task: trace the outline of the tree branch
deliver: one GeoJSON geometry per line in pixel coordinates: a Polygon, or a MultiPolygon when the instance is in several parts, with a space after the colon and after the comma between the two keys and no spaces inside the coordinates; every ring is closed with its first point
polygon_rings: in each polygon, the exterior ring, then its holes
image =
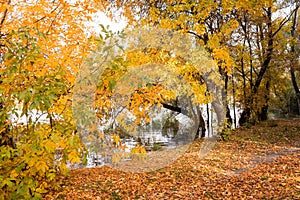
{"type": "MultiPolygon", "coordinates": [[[[1,19],[0,26],[0,32],[1,30],[7,15],[8,11],[7,7],[4,12],[3,18],[1,19]]],[[[9,5],[11,2],[11,0],[8,0],[7,4],[9,5]]]]}

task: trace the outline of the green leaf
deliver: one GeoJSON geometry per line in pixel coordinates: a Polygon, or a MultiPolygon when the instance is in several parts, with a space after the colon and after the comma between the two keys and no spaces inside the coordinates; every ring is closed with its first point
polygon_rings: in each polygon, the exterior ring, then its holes
{"type": "Polygon", "coordinates": [[[37,103],[33,102],[30,104],[29,110],[33,110],[35,108],[36,104],[37,103]]]}
{"type": "Polygon", "coordinates": [[[108,85],[111,92],[113,89],[115,89],[116,83],[116,81],[114,80],[109,80],[109,84],[108,85]]]}
{"type": "Polygon", "coordinates": [[[19,96],[19,100],[23,100],[27,92],[25,89],[19,96]]]}

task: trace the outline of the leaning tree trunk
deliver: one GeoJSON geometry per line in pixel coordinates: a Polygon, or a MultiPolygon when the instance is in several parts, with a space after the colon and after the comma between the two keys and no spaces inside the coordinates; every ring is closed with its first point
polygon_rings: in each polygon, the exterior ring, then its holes
{"type": "Polygon", "coordinates": [[[205,122],[202,115],[199,105],[196,105],[194,106],[192,103],[191,97],[189,97],[186,105],[180,105],[183,107],[179,107],[177,103],[174,104],[176,105],[169,104],[165,102],[162,102],[162,106],[165,108],[175,112],[180,113],[188,117],[196,120],[195,128],[194,130],[196,131],[195,135],[194,140],[198,139],[200,136],[201,138],[205,137],[206,128],[205,127],[205,122]]]}
{"type": "Polygon", "coordinates": [[[295,73],[293,66],[291,66],[290,70],[292,82],[293,86],[296,96],[298,108],[298,113],[300,116],[300,93],[299,88],[297,84],[295,73]]]}
{"type": "MultiPolygon", "coordinates": [[[[293,57],[292,60],[292,66],[290,67],[290,71],[292,83],[296,96],[297,100],[298,109],[298,113],[300,116],[300,93],[298,85],[296,79],[294,65],[296,65],[296,56],[297,58],[295,45],[294,43],[291,47],[291,52],[293,57]]],[[[297,6],[294,13],[294,17],[291,32],[291,36],[296,39],[296,35],[297,19],[297,14],[299,7],[300,6],[297,6]]]]}

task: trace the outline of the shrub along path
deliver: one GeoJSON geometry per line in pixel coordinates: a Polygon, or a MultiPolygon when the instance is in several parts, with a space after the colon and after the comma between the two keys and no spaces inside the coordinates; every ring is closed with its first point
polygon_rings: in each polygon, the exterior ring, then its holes
{"type": "Polygon", "coordinates": [[[217,143],[209,154],[203,157],[199,157],[199,146],[201,146],[201,140],[194,142],[186,153],[170,166],[159,170],[147,173],[127,173],[106,167],[101,167],[89,169],[79,169],[71,170],[67,176],[61,176],[57,183],[56,188],[45,195],[45,199],[300,199],[300,119],[282,120],[264,122],[248,128],[242,127],[232,132],[229,141],[217,143]]]}

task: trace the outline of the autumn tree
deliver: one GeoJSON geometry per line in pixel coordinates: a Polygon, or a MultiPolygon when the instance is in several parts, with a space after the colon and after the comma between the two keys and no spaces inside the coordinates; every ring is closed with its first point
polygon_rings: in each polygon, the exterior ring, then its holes
{"type": "MultiPolygon", "coordinates": [[[[206,50],[210,53],[219,67],[219,73],[223,76],[223,80],[228,81],[228,73],[230,73],[230,69],[233,64],[233,61],[226,46],[226,42],[230,37],[232,31],[238,24],[232,16],[233,8],[233,2],[229,1],[148,1],[135,1],[133,2],[127,2],[124,4],[117,4],[114,6],[124,6],[124,11],[125,15],[133,25],[150,25],[182,32],[183,33],[195,36],[200,44],[204,46],[206,50]]],[[[220,109],[220,104],[227,103],[226,94],[223,97],[222,102],[213,101],[212,103],[215,110],[220,109]]],[[[230,122],[229,109],[227,105],[227,115],[230,122]]],[[[201,121],[203,125],[203,117],[201,121]]],[[[224,92],[226,92],[226,87],[224,92]]]]}
{"type": "MultiPolygon", "coordinates": [[[[150,113],[152,107],[161,107],[177,113],[180,113],[190,118],[198,118],[197,107],[193,105],[196,100],[199,104],[207,102],[209,98],[204,96],[206,89],[204,81],[200,76],[195,67],[191,66],[187,61],[179,57],[171,56],[170,52],[163,50],[153,49],[149,48],[142,51],[137,50],[128,52],[114,60],[99,78],[101,80],[97,88],[97,92],[95,104],[98,118],[104,121],[104,125],[110,118],[116,118],[119,114],[125,110],[132,112],[136,118],[136,120],[130,122],[132,127],[148,124],[151,120],[150,113]],[[173,84],[176,89],[165,85],[164,80],[157,77],[155,81],[150,78],[151,77],[139,80],[134,79],[138,84],[132,93],[127,104],[121,104],[118,108],[115,101],[116,95],[123,96],[117,93],[123,93],[133,86],[122,83],[124,84],[117,83],[124,81],[125,77],[130,78],[133,77],[128,77],[132,70],[136,70],[135,73],[141,73],[139,67],[143,66],[144,70],[147,69],[147,64],[155,63],[152,67],[157,75],[164,76],[168,69],[164,72],[159,70],[156,65],[167,68],[169,67],[170,79],[175,79],[172,76],[172,70],[177,72],[176,78],[180,76],[184,78],[191,87],[195,93],[188,96],[186,92],[182,91],[180,95],[176,95],[175,90],[181,87],[184,91],[185,87],[180,86],[180,81],[173,84]],[[123,85],[122,90],[120,85],[123,85]]],[[[135,131],[130,129],[128,124],[123,124],[119,122],[119,126],[127,127],[127,130],[135,131]]],[[[115,119],[113,123],[117,123],[115,119]]]]}
{"type": "Polygon", "coordinates": [[[280,34],[291,18],[294,11],[292,11],[283,17],[274,17],[275,13],[279,11],[281,6],[280,2],[266,2],[255,6],[248,2],[250,4],[241,5],[241,7],[237,13],[237,17],[239,20],[242,40],[238,46],[242,51],[241,56],[236,58],[237,60],[238,66],[237,70],[243,78],[244,109],[239,123],[243,124],[246,122],[258,120],[258,121],[267,119],[267,114],[269,103],[270,87],[271,89],[270,81],[271,83],[270,76],[266,76],[272,65],[275,67],[276,63],[272,63],[276,55],[282,46],[278,41],[280,41],[280,34]]]}
{"type": "MultiPolygon", "coordinates": [[[[253,122],[267,119],[267,115],[270,102],[271,86],[272,78],[269,69],[276,65],[275,60],[278,54],[282,45],[277,45],[281,38],[282,31],[288,27],[294,13],[296,1],[269,1],[269,0],[257,2],[244,0],[238,2],[229,0],[227,1],[207,1],[203,2],[199,1],[141,1],[129,2],[120,6],[125,6],[125,14],[128,15],[140,16],[131,19],[139,19],[140,21],[133,24],[149,24],[174,30],[178,30],[195,35],[210,53],[220,68],[220,73],[223,77],[226,94],[229,83],[229,75],[234,66],[237,77],[236,80],[241,80],[241,91],[237,91],[241,96],[240,102],[242,106],[243,110],[240,123],[253,122]],[[293,8],[283,15],[279,15],[280,11],[288,7],[293,8]]],[[[229,101],[225,97],[223,101],[229,101]]],[[[231,116],[227,113],[228,119],[231,116]]]]}
{"type": "Polygon", "coordinates": [[[95,45],[97,41],[89,40],[86,34],[87,30],[86,23],[96,11],[91,1],[18,1],[8,0],[0,2],[0,51],[1,55],[0,82],[0,172],[1,181],[0,186],[0,193],[6,199],[18,199],[41,198],[41,194],[46,191],[50,183],[54,181],[56,174],[66,172],[66,162],[78,162],[83,149],[75,132],[76,129],[72,115],[72,90],[75,80],[75,76],[84,58],[95,45]],[[38,118],[44,118],[43,122],[38,118]]]}

